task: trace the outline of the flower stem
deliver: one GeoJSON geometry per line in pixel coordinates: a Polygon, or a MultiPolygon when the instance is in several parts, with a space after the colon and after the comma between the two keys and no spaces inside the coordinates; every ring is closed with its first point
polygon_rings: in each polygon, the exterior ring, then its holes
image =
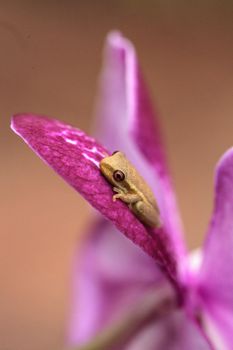
{"type": "Polygon", "coordinates": [[[112,350],[122,348],[141,330],[150,323],[158,321],[173,310],[179,307],[174,291],[170,287],[165,286],[151,290],[141,301],[139,301],[134,309],[122,319],[98,335],[90,342],[82,346],[72,348],[72,350],[112,350]]]}

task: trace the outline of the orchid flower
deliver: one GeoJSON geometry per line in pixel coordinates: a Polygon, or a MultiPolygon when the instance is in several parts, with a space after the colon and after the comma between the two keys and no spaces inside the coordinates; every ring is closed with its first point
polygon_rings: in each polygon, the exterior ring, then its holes
{"type": "Polygon", "coordinates": [[[204,246],[194,253],[188,253],[185,245],[179,213],[162,143],[156,114],[153,111],[150,99],[141,72],[133,45],[118,32],[108,34],[105,50],[105,59],[101,76],[96,119],[98,127],[97,136],[100,143],[80,130],[57,120],[42,116],[27,114],[15,115],[12,120],[12,129],[50,166],[83,196],[100,214],[96,215],[75,261],[71,314],[68,335],[68,345],[76,349],[160,350],[233,349],[233,155],[233,149],[228,150],[217,165],[215,180],[215,200],[213,212],[204,246]],[[120,200],[112,201],[113,189],[100,172],[100,160],[120,149],[134,165],[149,185],[159,206],[162,226],[158,228],[148,228],[134,214],[125,203],[120,200]]]}

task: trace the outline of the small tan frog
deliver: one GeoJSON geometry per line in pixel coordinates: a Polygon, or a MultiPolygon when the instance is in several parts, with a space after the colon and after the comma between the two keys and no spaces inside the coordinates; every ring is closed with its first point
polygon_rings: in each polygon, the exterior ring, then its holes
{"type": "Polygon", "coordinates": [[[143,178],[139,174],[135,168],[122,152],[116,151],[111,155],[101,160],[100,167],[101,172],[110,183],[114,186],[113,189],[117,194],[113,195],[113,200],[119,199],[128,204],[129,207],[138,218],[142,222],[146,225],[152,227],[158,227],[161,225],[158,206],[154,197],[153,193],[143,178]]]}

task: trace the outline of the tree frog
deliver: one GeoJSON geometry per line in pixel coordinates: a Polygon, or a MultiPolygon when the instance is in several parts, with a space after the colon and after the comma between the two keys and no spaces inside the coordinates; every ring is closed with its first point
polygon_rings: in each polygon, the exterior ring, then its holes
{"type": "Polygon", "coordinates": [[[158,206],[154,197],[153,193],[145,181],[140,175],[130,161],[125,156],[122,152],[116,151],[110,156],[103,158],[100,162],[100,171],[104,176],[113,186],[113,191],[117,193],[113,195],[113,201],[119,199],[128,204],[129,207],[141,222],[150,227],[157,227],[161,226],[158,206]]]}

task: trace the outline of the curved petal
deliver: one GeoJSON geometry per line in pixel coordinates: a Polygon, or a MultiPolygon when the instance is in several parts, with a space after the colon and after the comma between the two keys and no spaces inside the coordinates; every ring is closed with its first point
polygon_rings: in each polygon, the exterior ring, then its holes
{"type": "Polygon", "coordinates": [[[162,228],[153,230],[145,227],[128,208],[127,205],[120,200],[113,202],[113,191],[110,185],[101,174],[99,168],[99,161],[109,153],[92,138],[88,136],[83,132],[59,121],[47,117],[23,114],[13,117],[12,124],[13,130],[49,165],[65,180],[79,192],[88,202],[116,225],[118,229],[136,244],[140,246],[146,253],[152,256],[167,274],[174,284],[176,283],[176,263],[167,237],[162,228]]]}
{"type": "Polygon", "coordinates": [[[208,350],[213,350],[213,347],[205,337],[199,329],[195,322],[191,319],[182,311],[176,311],[169,315],[159,323],[152,324],[140,333],[139,333],[137,338],[133,340],[131,344],[124,350],[139,350],[143,349],[150,350],[208,350]]]}
{"type": "Polygon", "coordinates": [[[232,272],[233,262],[233,148],[231,148],[221,159],[217,167],[215,185],[215,206],[213,215],[203,253],[203,262],[200,270],[198,279],[199,291],[204,308],[207,313],[208,317],[212,319],[212,322],[218,330],[220,335],[228,345],[231,350],[233,347],[233,276],[232,272]]]}
{"type": "Polygon", "coordinates": [[[75,345],[85,343],[109,326],[128,313],[137,302],[152,288],[164,282],[164,277],[152,259],[118,232],[110,223],[104,220],[100,220],[93,228],[84,243],[83,248],[75,259],[73,274],[74,278],[72,303],[70,308],[71,316],[68,332],[68,341],[69,345],[75,345]]]}
{"type": "Polygon", "coordinates": [[[144,176],[147,182],[153,190],[159,206],[163,222],[166,230],[172,239],[177,255],[181,257],[184,255],[184,244],[181,234],[181,226],[174,194],[166,163],[164,151],[159,132],[159,128],[152,107],[148,92],[144,83],[133,45],[118,32],[113,32],[108,35],[105,52],[105,57],[100,87],[99,101],[97,111],[97,128],[99,137],[107,148],[111,151],[122,150],[144,176]]]}
{"type": "MultiPolygon", "coordinates": [[[[75,346],[84,344],[122,319],[146,299],[149,293],[154,290],[156,301],[156,291],[167,283],[154,261],[117,231],[110,223],[104,220],[99,220],[90,232],[83,244],[83,250],[75,257],[73,273],[74,278],[73,285],[73,295],[70,309],[71,315],[68,332],[68,345],[75,346]]],[[[212,349],[195,322],[182,311],[176,311],[158,321],[142,328],[123,350],[138,350],[144,348],[148,350],[189,350],[208,350],[212,349]]]]}
{"type": "MultiPolygon", "coordinates": [[[[73,276],[74,274],[73,295],[71,308],[71,319],[68,332],[68,345],[75,346],[84,344],[92,339],[131,312],[154,290],[156,301],[156,292],[166,281],[152,259],[145,254],[122,235],[117,234],[117,230],[108,222],[100,219],[89,233],[79,256],[75,256],[73,276]]],[[[172,311],[169,315],[146,326],[139,331],[124,348],[120,347],[121,350],[140,350],[144,348],[148,350],[189,350],[210,350],[212,348],[200,329],[196,324],[184,311],[172,311]]]]}

